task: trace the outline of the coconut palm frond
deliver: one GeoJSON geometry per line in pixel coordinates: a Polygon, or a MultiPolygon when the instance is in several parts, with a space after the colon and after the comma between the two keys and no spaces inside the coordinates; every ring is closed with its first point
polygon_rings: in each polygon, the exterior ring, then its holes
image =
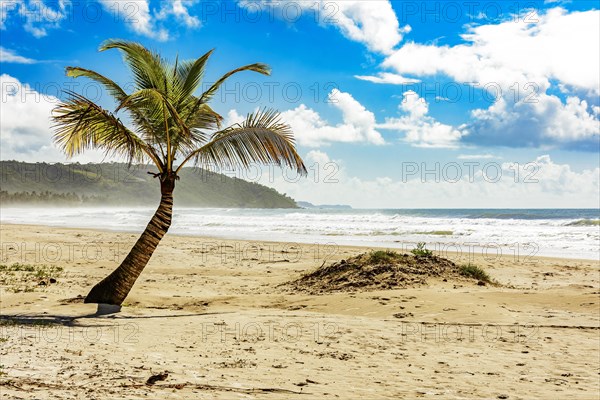
{"type": "Polygon", "coordinates": [[[66,67],[66,75],[73,78],[84,77],[91,79],[99,83],[104,86],[111,96],[112,96],[119,102],[123,101],[123,99],[128,96],[126,93],[120,86],[110,79],[92,70],[76,67],[66,67]]]}
{"type": "Polygon", "coordinates": [[[126,127],[119,119],[90,100],[73,92],[68,92],[70,98],[58,105],[55,109],[52,117],[55,131],[54,140],[69,157],[79,154],[88,149],[97,148],[104,150],[107,155],[124,156],[129,164],[136,162],[145,162],[146,157],[150,158],[162,172],[164,166],[154,151],[138,136],[126,127]]]}
{"type": "Polygon", "coordinates": [[[243,71],[252,71],[260,73],[264,75],[270,75],[271,71],[270,67],[268,65],[261,63],[256,63],[240,67],[229,72],[224,75],[213,84],[208,90],[204,92],[200,98],[200,103],[205,103],[209,101],[214,95],[220,87],[227,79],[233,75],[243,71]]]}
{"type": "Polygon", "coordinates": [[[243,71],[252,71],[260,73],[264,75],[270,75],[271,70],[269,66],[265,64],[261,63],[256,63],[240,67],[229,72],[224,75],[219,79],[206,91],[198,98],[188,117],[191,118],[193,114],[197,111],[201,104],[206,104],[216,93],[220,87],[227,79],[233,75],[243,71]]]}
{"type": "MultiPolygon", "coordinates": [[[[221,128],[221,124],[223,120],[223,117],[212,109],[208,104],[200,104],[194,113],[185,118],[187,126],[191,129],[193,128],[213,131],[221,128]]],[[[187,101],[185,105],[181,107],[180,115],[186,115],[189,111],[191,107],[195,107],[195,103],[198,98],[192,97],[187,101]]]]}
{"type": "Polygon", "coordinates": [[[111,49],[117,49],[122,52],[124,60],[131,70],[133,74],[134,80],[138,89],[145,89],[154,88],[166,91],[166,86],[167,80],[166,71],[168,70],[166,62],[156,53],[152,52],[138,43],[122,40],[117,40],[111,39],[104,42],[100,47],[99,51],[105,51],[111,49]]]}
{"type": "Polygon", "coordinates": [[[187,61],[180,63],[176,69],[178,80],[181,84],[180,91],[178,97],[178,106],[183,101],[193,95],[200,85],[201,82],[204,75],[206,64],[209,58],[214,51],[214,48],[194,61],[187,61]]]}
{"type": "Polygon", "coordinates": [[[247,168],[254,163],[273,164],[280,166],[284,165],[296,170],[302,175],[306,175],[307,171],[302,160],[296,151],[294,145],[293,134],[290,127],[280,121],[279,113],[272,110],[264,110],[255,113],[249,114],[244,122],[232,126],[214,134],[209,142],[200,148],[190,153],[182,163],[177,170],[178,172],[188,161],[193,159],[195,165],[204,164],[210,164],[222,167],[239,166],[247,168]]]}

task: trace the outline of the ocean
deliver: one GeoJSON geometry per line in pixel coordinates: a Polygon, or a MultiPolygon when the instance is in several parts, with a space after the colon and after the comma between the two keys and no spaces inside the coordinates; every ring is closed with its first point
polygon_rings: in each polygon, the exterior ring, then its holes
{"type": "MultiPolygon", "coordinates": [[[[493,257],[497,255],[512,255],[517,259],[522,260],[535,255],[599,260],[600,255],[600,209],[239,209],[183,208],[175,207],[173,222],[169,234],[192,235],[259,241],[275,241],[383,247],[408,251],[423,241],[427,248],[441,252],[479,253],[493,257]]],[[[141,233],[154,212],[154,208],[1,208],[0,222],[82,228],[91,228],[141,233]]]]}

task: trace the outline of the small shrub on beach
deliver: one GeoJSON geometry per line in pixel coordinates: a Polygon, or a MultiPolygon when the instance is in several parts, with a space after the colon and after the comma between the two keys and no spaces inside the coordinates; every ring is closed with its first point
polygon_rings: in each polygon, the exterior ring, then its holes
{"type": "Polygon", "coordinates": [[[369,257],[368,262],[371,264],[378,264],[382,263],[391,262],[400,258],[402,256],[398,253],[390,250],[379,250],[377,251],[373,251],[369,253],[369,257]]]}
{"type": "Polygon", "coordinates": [[[411,250],[411,253],[416,256],[418,256],[429,257],[433,255],[432,251],[429,250],[425,247],[426,243],[424,242],[420,242],[415,249],[411,250]]]}
{"type": "Polygon", "coordinates": [[[477,266],[470,264],[460,266],[459,272],[461,275],[489,283],[492,283],[492,280],[488,274],[484,270],[477,266]]]}

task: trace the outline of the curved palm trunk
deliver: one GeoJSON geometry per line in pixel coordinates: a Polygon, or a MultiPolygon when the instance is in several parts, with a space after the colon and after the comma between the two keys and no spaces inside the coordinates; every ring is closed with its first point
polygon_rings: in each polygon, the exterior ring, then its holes
{"type": "Polygon", "coordinates": [[[171,224],[173,199],[173,192],[175,184],[175,177],[161,178],[161,200],[158,208],[144,231],[119,267],[95,286],[91,290],[85,299],[85,303],[103,303],[115,305],[121,305],[125,299],[139,276],[147,264],[160,241],[167,232],[171,224]]]}

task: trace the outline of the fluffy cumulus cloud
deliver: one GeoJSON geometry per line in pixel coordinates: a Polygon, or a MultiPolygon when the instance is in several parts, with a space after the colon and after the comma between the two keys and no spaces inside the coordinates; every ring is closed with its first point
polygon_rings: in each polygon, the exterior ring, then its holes
{"type": "MultiPolygon", "coordinates": [[[[310,168],[308,177],[299,184],[296,179],[286,179],[281,175],[264,183],[290,195],[296,199],[318,204],[338,204],[343,198],[345,203],[358,208],[391,208],[414,207],[416,203],[421,207],[440,207],[439,199],[445,199],[444,207],[499,208],[529,207],[533,206],[553,208],[565,206],[587,208],[597,207],[600,197],[600,168],[575,171],[568,165],[555,163],[548,155],[540,156],[524,164],[483,160],[476,162],[472,160],[456,163],[444,173],[445,165],[440,165],[437,174],[433,165],[417,164],[417,170],[412,169],[401,177],[380,176],[369,179],[358,178],[349,174],[343,161],[332,159],[324,152],[313,150],[303,157],[310,168]]],[[[398,171],[403,170],[403,165],[398,165],[398,171]]]]}
{"type": "Polygon", "coordinates": [[[598,140],[600,140],[600,121],[586,101],[574,96],[568,97],[564,103],[557,97],[552,95],[540,94],[536,102],[520,102],[512,104],[501,98],[487,109],[477,109],[472,112],[473,118],[466,128],[467,133],[466,141],[484,145],[492,145],[501,144],[514,147],[541,147],[547,145],[553,145],[583,150],[598,150],[598,140]]]}
{"type": "MultiPolygon", "coordinates": [[[[195,2],[179,0],[165,2],[160,10],[151,10],[149,0],[126,1],[122,0],[97,0],[104,8],[108,15],[120,18],[125,23],[137,34],[161,41],[169,40],[169,31],[157,23],[160,21],[171,17],[188,27],[199,27],[199,20],[188,13],[188,5],[195,2]]],[[[9,23],[20,25],[34,37],[39,38],[47,36],[51,30],[59,28],[78,7],[82,7],[82,3],[70,0],[11,0],[2,3],[0,10],[0,29],[5,29],[9,23]]]]}
{"type": "Polygon", "coordinates": [[[466,43],[453,46],[442,46],[407,43],[384,61],[383,66],[391,68],[401,74],[432,75],[440,73],[447,75],[459,82],[477,82],[481,84],[495,83],[506,89],[517,83],[524,85],[532,82],[538,84],[541,91],[548,88],[550,79],[554,79],[575,88],[598,91],[600,83],[599,71],[600,27],[598,23],[600,14],[598,10],[567,13],[563,8],[555,8],[529,19],[537,22],[529,23],[521,19],[517,22],[513,19],[505,22],[471,27],[462,37],[466,43]]]}
{"type": "Polygon", "coordinates": [[[458,147],[460,139],[467,133],[450,125],[443,124],[437,121],[432,117],[428,115],[429,109],[428,103],[414,91],[408,91],[403,94],[403,99],[399,106],[399,110],[405,114],[401,117],[397,118],[386,118],[385,122],[376,126],[381,129],[392,130],[404,134],[402,140],[414,146],[421,147],[452,148],[458,147]]]}
{"type": "Polygon", "coordinates": [[[190,0],[173,0],[168,2],[164,2],[162,7],[156,18],[163,20],[166,19],[170,16],[172,16],[180,23],[189,28],[196,28],[201,26],[201,23],[198,17],[191,15],[189,9],[194,4],[198,1],[190,0]]]}
{"type": "MultiPolygon", "coordinates": [[[[385,140],[376,128],[376,120],[374,114],[357,101],[351,94],[334,89],[329,93],[328,98],[330,105],[341,112],[342,122],[336,124],[332,124],[322,118],[318,112],[302,104],[295,108],[281,112],[281,119],[292,127],[297,144],[309,147],[317,147],[337,142],[346,143],[357,143],[361,142],[379,145],[385,144],[385,140]]],[[[224,124],[226,126],[244,121],[244,116],[240,115],[236,110],[230,110],[226,116],[224,124]]]]}
{"type": "Polygon", "coordinates": [[[322,5],[320,9],[325,10],[331,9],[331,4],[335,4],[331,18],[334,24],[339,27],[344,35],[350,39],[365,44],[370,50],[385,54],[390,54],[394,48],[402,39],[402,34],[410,31],[410,27],[406,27],[400,28],[399,23],[390,2],[378,0],[370,1],[350,1],[346,0],[331,2],[327,0],[320,0],[322,5]]]}
{"type": "Polygon", "coordinates": [[[53,1],[41,0],[13,0],[9,1],[3,1],[0,5],[0,29],[6,29],[8,20],[14,17],[17,24],[21,25],[23,29],[35,37],[39,38],[47,36],[50,30],[59,28],[67,16],[68,8],[71,4],[71,0],[57,0],[53,1]]]}
{"type": "Polygon", "coordinates": [[[51,111],[58,101],[55,97],[43,95],[9,75],[4,74],[0,76],[1,94],[1,112],[2,118],[0,122],[2,158],[5,159],[14,157],[41,154],[49,150],[51,133],[49,128],[51,111]],[[22,117],[27,114],[27,118],[22,117]]]}
{"type": "Polygon", "coordinates": [[[403,38],[403,34],[411,31],[409,26],[401,27],[389,0],[374,0],[370,1],[358,0],[343,0],[339,1],[323,0],[307,1],[283,0],[243,0],[238,3],[252,11],[263,12],[265,7],[272,7],[284,12],[279,14],[285,19],[291,15],[297,16],[292,9],[298,8],[303,12],[318,16],[317,20],[324,25],[332,25],[338,28],[344,36],[351,40],[364,44],[371,51],[384,54],[391,54],[393,50],[403,38]]]}
{"type": "Polygon", "coordinates": [[[28,64],[32,64],[37,62],[32,59],[18,55],[14,51],[0,46],[0,63],[9,63],[28,64]]]}
{"type": "MultiPolygon", "coordinates": [[[[7,74],[1,74],[0,79],[1,96],[0,111],[0,159],[5,160],[15,159],[16,160],[38,162],[42,160],[47,161],[66,161],[64,156],[52,143],[52,132],[50,119],[52,110],[59,101],[56,97],[40,93],[30,86],[7,74]]],[[[99,161],[103,159],[100,153],[92,151],[85,155],[75,158],[74,161],[99,161]]]]}
{"type": "Polygon", "coordinates": [[[294,109],[283,112],[281,117],[293,128],[298,144],[306,146],[316,147],[325,144],[336,142],[366,142],[378,145],[385,144],[384,139],[376,129],[375,116],[348,93],[338,91],[334,89],[329,95],[330,104],[342,112],[342,122],[334,125],[327,122],[314,110],[303,104],[294,109]]]}
{"type": "MultiPolygon", "coordinates": [[[[325,146],[334,143],[368,143],[378,145],[387,144],[380,131],[385,130],[399,134],[401,141],[415,147],[446,148],[455,148],[459,146],[461,138],[467,134],[461,127],[457,129],[449,125],[441,123],[428,114],[429,110],[428,103],[414,91],[406,91],[398,108],[403,115],[396,118],[386,118],[384,123],[377,123],[374,113],[368,110],[349,93],[333,89],[328,96],[330,105],[341,112],[342,122],[334,124],[327,121],[315,110],[303,104],[293,109],[287,110],[281,113],[282,119],[292,127],[297,143],[302,146],[313,147],[325,146]]],[[[240,122],[245,118],[235,110],[230,110],[225,121],[228,125],[240,122]]]]}
{"type": "Polygon", "coordinates": [[[154,10],[154,12],[150,10],[149,0],[138,0],[134,2],[130,2],[109,0],[99,0],[106,10],[116,16],[118,16],[128,25],[131,30],[137,34],[161,41],[165,41],[169,39],[169,32],[164,28],[157,25],[157,15],[158,11],[154,10]]]}
{"type": "Polygon", "coordinates": [[[600,11],[568,12],[561,8],[555,8],[529,18],[527,23],[522,19],[471,27],[462,36],[464,43],[453,46],[440,46],[428,44],[407,43],[387,58],[381,65],[399,74],[422,77],[443,74],[458,82],[484,88],[494,95],[496,100],[488,109],[473,110],[472,120],[465,124],[465,139],[475,143],[489,145],[532,146],[554,145],[593,149],[599,133],[598,106],[587,101],[597,102],[597,96],[600,91],[600,29],[600,11]],[[564,100],[549,92],[554,85],[566,95],[564,100]]]}

